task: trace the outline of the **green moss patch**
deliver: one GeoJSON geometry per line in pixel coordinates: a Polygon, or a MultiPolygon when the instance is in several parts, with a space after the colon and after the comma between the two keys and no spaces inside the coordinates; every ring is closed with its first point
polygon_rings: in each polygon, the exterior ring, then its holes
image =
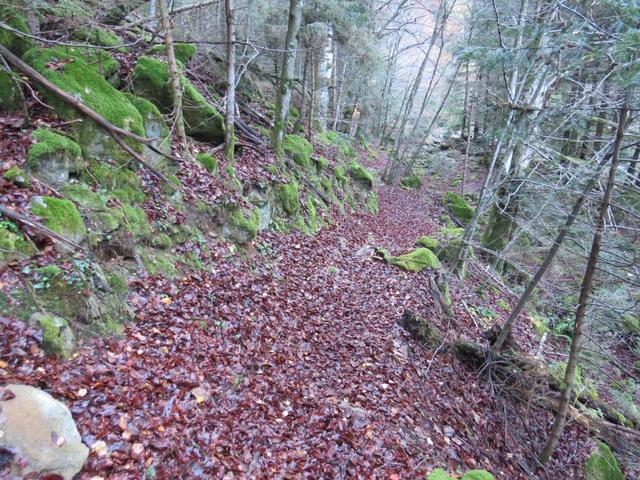
{"type": "Polygon", "coordinates": [[[82,183],[78,184],[71,184],[64,187],[62,193],[68,198],[90,210],[97,211],[103,211],[107,210],[107,202],[108,198],[103,194],[91,190],[87,184],[82,183]]]}
{"type": "Polygon", "coordinates": [[[73,351],[75,342],[75,338],[73,333],[65,319],[48,313],[33,313],[29,322],[40,327],[42,331],[42,346],[45,352],[49,355],[60,357],[65,359],[70,357],[73,351]]]}
{"type": "MultiPolygon", "coordinates": [[[[11,31],[0,28],[0,43],[15,54],[20,57],[33,46],[34,42],[32,39],[21,36],[11,31]]],[[[30,33],[26,18],[22,12],[18,8],[8,7],[0,7],[0,20],[16,30],[25,33],[30,33]]]]}
{"type": "MultiPolygon", "coordinates": [[[[186,43],[174,43],[174,53],[176,59],[184,64],[188,63],[195,55],[197,51],[196,46],[192,44],[186,43]]],[[[149,53],[154,54],[159,54],[166,55],[166,47],[163,43],[162,45],[156,45],[149,50],[149,53]]]]}
{"type": "Polygon", "coordinates": [[[8,262],[33,255],[35,253],[35,249],[30,242],[28,242],[15,224],[7,220],[0,220],[0,261],[8,263],[8,262]]]}
{"type": "Polygon", "coordinates": [[[289,184],[280,185],[277,189],[276,196],[282,208],[288,215],[293,216],[297,215],[300,211],[299,187],[297,183],[287,183],[289,184]]]}
{"type": "Polygon", "coordinates": [[[216,173],[218,164],[217,159],[210,154],[205,152],[197,154],[196,159],[205,169],[211,173],[216,173]]]}
{"type": "Polygon", "coordinates": [[[83,180],[88,183],[97,180],[99,186],[111,195],[126,204],[137,203],[141,203],[147,198],[142,189],[140,179],[136,173],[128,168],[123,166],[116,167],[100,162],[91,162],[88,168],[90,173],[83,175],[83,180]]]}
{"type": "Polygon", "coordinates": [[[446,207],[450,209],[453,215],[460,221],[466,225],[472,218],[475,212],[475,209],[468,205],[466,201],[458,194],[454,192],[446,192],[443,197],[443,201],[446,207]]]}
{"type": "Polygon", "coordinates": [[[392,256],[385,251],[380,251],[384,260],[388,263],[399,267],[410,272],[418,272],[426,268],[437,269],[441,267],[441,264],[438,258],[432,251],[427,248],[418,248],[412,252],[402,255],[396,257],[392,256]]]}
{"type": "Polygon", "coordinates": [[[260,218],[258,208],[253,208],[247,217],[243,209],[236,207],[231,210],[227,221],[223,227],[223,235],[228,239],[238,243],[246,243],[256,238],[259,230],[260,218]]]}
{"type": "Polygon", "coordinates": [[[421,246],[432,250],[439,247],[440,243],[437,239],[427,236],[422,236],[417,239],[416,243],[421,246]]]}
{"type": "Polygon", "coordinates": [[[19,109],[24,99],[21,88],[14,80],[13,74],[0,68],[0,111],[4,111],[11,112],[19,109]]]}
{"type": "Polygon", "coordinates": [[[3,178],[8,181],[11,182],[20,187],[29,187],[30,183],[28,175],[23,170],[16,166],[12,166],[3,174],[3,178]]]}
{"type": "Polygon", "coordinates": [[[406,188],[411,189],[419,189],[422,185],[422,183],[419,175],[412,175],[410,176],[404,177],[401,182],[401,185],[406,188]]]}
{"type": "MultiPolygon", "coordinates": [[[[224,130],[223,117],[198,91],[184,75],[181,79],[183,90],[183,114],[185,122],[185,128],[188,135],[203,141],[221,144],[224,140],[224,130]]],[[[172,96],[169,77],[169,73],[167,64],[150,57],[140,57],[132,74],[133,87],[136,94],[151,101],[164,113],[170,113],[172,109],[172,96]]]]}
{"type": "MultiPolygon", "coordinates": [[[[485,470],[472,470],[465,473],[461,478],[461,480],[495,480],[495,477],[490,473],[485,470]]],[[[454,480],[454,478],[448,475],[443,469],[437,469],[427,476],[427,480],[454,480]]],[[[456,474],[455,478],[459,478],[456,474]]]]}
{"type": "Polygon", "coordinates": [[[80,146],[72,140],[64,136],[45,129],[38,129],[33,132],[32,136],[37,142],[30,147],[28,154],[27,161],[30,168],[38,168],[39,160],[44,157],[50,158],[52,156],[58,154],[64,154],[72,158],[76,159],[80,157],[82,152],[80,146]]]}
{"type": "Polygon", "coordinates": [[[368,190],[372,190],[374,185],[374,178],[372,173],[357,162],[353,161],[349,164],[349,172],[350,176],[356,180],[359,184],[363,186],[368,190]]]}
{"type": "MultiPolygon", "coordinates": [[[[121,39],[116,34],[101,28],[96,27],[92,28],[81,28],[73,33],[74,38],[80,41],[93,45],[108,47],[120,47],[122,43],[121,39]]],[[[118,48],[118,51],[125,52],[126,48],[118,48]]]]}
{"type": "Polygon", "coordinates": [[[585,467],[585,471],[587,480],[624,480],[624,476],[618,465],[617,461],[612,452],[609,446],[601,442],[598,442],[598,450],[591,454],[587,460],[585,467]]]}
{"type": "Polygon", "coordinates": [[[83,220],[75,205],[69,200],[50,197],[33,197],[30,202],[30,207],[33,214],[44,219],[44,224],[52,230],[68,238],[77,243],[82,242],[86,235],[86,229],[83,220]]]}
{"type": "Polygon", "coordinates": [[[283,147],[286,155],[290,157],[294,162],[302,167],[309,167],[311,160],[311,156],[313,152],[313,146],[308,140],[303,137],[296,135],[289,134],[284,136],[283,147]]]}

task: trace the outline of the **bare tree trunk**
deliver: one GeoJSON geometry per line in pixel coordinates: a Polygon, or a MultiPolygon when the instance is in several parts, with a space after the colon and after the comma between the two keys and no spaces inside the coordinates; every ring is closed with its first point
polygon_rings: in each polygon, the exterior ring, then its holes
{"type": "Polygon", "coordinates": [[[158,10],[160,14],[160,18],[165,35],[165,42],[171,85],[175,125],[177,134],[188,156],[189,156],[189,148],[184,123],[182,101],[182,94],[181,75],[178,69],[174,49],[174,45],[172,28],[167,9],[166,0],[157,0],[158,10]]]}
{"type": "Polygon", "coordinates": [[[308,87],[308,70],[309,64],[310,52],[308,49],[305,54],[305,57],[303,65],[302,78],[301,96],[301,100],[299,112],[299,115],[293,127],[293,132],[296,133],[299,131],[304,124],[304,120],[306,115],[306,111],[307,103],[306,98],[308,87]]]}
{"type": "Polygon", "coordinates": [[[225,122],[225,155],[228,161],[233,161],[234,157],[235,138],[234,133],[235,109],[235,85],[236,81],[235,76],[235,31],[233,13],[233,0],[225,0],[226,32],[226,38],[227,42],[226,47],[226,74],[227,78],[226,95],[225,122]]]}
{"type": "Polygon", "coordinates": [[[619,113],[612,155],[612,159],[605,191],[601,203],[591,249],[581,287],[578,305],[575,316],[571,346],[564,378],[565,387],[561,395],[558,408],[552,429],[542,451],[539,456],[539,461],[543,464],[547,463],[555,449],[563,430],[575,379],[575,374],[581,348],[582,334],[587,305],[591,291],[596,268],[604,234],[605,221],[614,188],[615,179],[628,111],[626,104],[619,113]]]}
{"type": "Polygon", "coordinates": [[[463,114],[460,131],[460,137],[464,138],[467,123],[468,119],[468,110],[469,104],[468,100],[469,96],[469,61],[466,62],[465,77],[465,89],[463,107],[463,114]]]}
{"type": "Polygon", "coordinates": [[[283,145],[284,133],[286,128],[285,123],[289,108],[291,96],[291,84],[293,80],[297,45],[297,36],[300,25],[301,13],[303,4],[303,0],[290,0],[289,5],[289,17],[285,45],[286,50],[283,57],[282,73],[280,79],[276,104],[276,109],[274,130],[272,139],[277,159],[281,162],[284,156],[283,145]]]}
{"type": "Polygon", "coordinates": [[[310,103],[310,107],[307,130],[307,137],[311,142],[313,135],[313,125],[315,114],[315,102],[316,74],[315,57],[315,53],[312,49],[311,53],[310,64],[311,82],[310,103]]]}
{"type": "Polygon", "coordinates": [[[338,83],[337,87],[338,89],[336,93],[334,109],[333,115],[332,130],[337,130],[338,122],[341,117],[342,110],[341,107],[342,93],[345,80],[345,76],[347,67],[347,62],[346,57],[343,62],[342,74],[338,78],[338,83]]]}

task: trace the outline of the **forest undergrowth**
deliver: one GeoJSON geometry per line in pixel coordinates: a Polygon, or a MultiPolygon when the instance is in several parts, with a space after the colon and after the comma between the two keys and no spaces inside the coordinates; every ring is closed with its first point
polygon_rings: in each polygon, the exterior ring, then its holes
{"type": "MultiPolygon", "coordinates": [[[[450,173],[425,176],[422,189],[408,190],[393,186],[379,186],[379,214],[347,214],[312,237],[297,232],[284,235],[264,231],[247,251],[240,251],[219,240],[201,255],[210,267],[170,280],[156,275],[134,281],[129,303],[135,310],[135,321],[125,326],[124,337],[91,338],[67,361],[44,357],[37,332],[21,321],[1,319],[5,333],[0,339],[0,356],[9,367],[4,381],[29,384],[45,389],[69,405],[83,439],[92,450],[80,478],[390,478],[420,478],[439,466],[451,472],[485,468],[501,479],[525,479],[529,454],[540,447],[553,416],[542,409],[522,413],[528,407],[499,398],[485,378],[462,364],[446,346],[457,337],[480,341],[486,328],[477,312],[494,308],[501,317],[507,315],[513,300],[473,270],[463,286],[452,285],[454,315],[449,318],[437,314],[425,272],[407,273],[376,258],[373,247],[384,247],[394,255],[412,250],[418,236],[438,234],[442,213],[441,195],[453,181],[450,173]],[[397,324],[406,309],[422,315],[443,333],[442,345],[432,350],[422,346],[397,324]]],[[[548,478],[578,478],[592,443],[585,430],[569,423],[558,453],[545,472],[548,478]]],[[[514,332],[521,346],[534,349],[538,341],[525,327],[514,332]]],[[[381,170],[384,158],[368,163],[368,167],[381,170]]]]}

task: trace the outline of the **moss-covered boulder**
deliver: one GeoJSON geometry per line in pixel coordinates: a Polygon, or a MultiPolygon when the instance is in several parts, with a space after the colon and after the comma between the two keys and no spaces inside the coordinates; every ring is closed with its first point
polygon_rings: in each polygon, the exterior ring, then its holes
{"type": "MultiPolygon", "coordinates": [[[[183,88],[183,111],[186,133],[190,136],[203,141],[218,144],[224,142],[224,125],[222,115],[198,91],[189,80],[183,76],[181,80],[183,88]]],[[[133,87],[136,95],[148,99],[162,112],[169,114],[172,110],[172,96],[167,64],[150,57],[140,57],[132,74],[133,87]]]]}
{"type": "MultiPolygon", "coordinates": [[[[171,154],[171,142],[170,131],[161,112],[153,103],[145,99],[131,94],[125,93],[124,95],[129,101],[139,112],[143,120],[145,136],[150,139],[153,146],[166,154],[171,154]]],[[[149,147],[145,146],[143,150],[143,156],[153,165],[159,165],[165,158],[164,156],[151,150],[149,147]]]]}
{"type": "Polygon", "coordinates": [[[14,111],[19,109],[23,100],[23,96],[22,91],[18,84],[13,79],[12,74],[0,68],[0,111],[9,112],[14,111]]]}
{"type": "Polygon", "coordinates": [[[97,27],[91,28],[81,28],[73,32],[74,38],[82,42],[97,46],[112,47],[121,47],[117,50],[121,52],[126,51],[126,48],[122,47],[122,40],[117,35],[110,31],[97,27]]]}
{"type": "Polygon", "coordinates": [[[402,179],[401,182],[402,187],[409,189],[419,189],[422,185],[422,183],[419,175],[412,175],[411,176],[407,176],[402,179]]]}
{"type": "Polygon", "coordinates": [[[196,159],[208,172],[212,173],[216,173],[217,169],[217,159],[210,154],[205,152],[197,154],[196,159]]]}
{"type": "Polygon", "coordinates": [[[418,248],[412,252],[402,255],[396,257],[383,250],[379,251],[385,261],[388,263],[399,267],[410,272],[418,272],[426,268],[436,269],[441,268],[441,264],[437,256],[428,248],[418,248]]]}
{"type": "MultiPolygon", "coordinates": [[[[113,69],[117,71],[118,63],[108,54],[101,50],[88,51],[79,48],[69,47],[56,47],[54,48],[34,48],[25,54],[25,61],[56,85],[80,100],[111,123],[141,136],[145,135],[144,122],[139,112],[129,101],[124,94],[114,88],[105,78],[113,69]]],[[[57,114],[66,121],[79,118],[83,121],[74,127],[74,135],[78,144],[82,147],[85,157],[103,160],[130,161],[130,156],[117,143],[94,122],[82,117],[71,107],[60,100],[56,95],[43,89],[42,93],[49,104],[53,106],[57,114]]],[[[128,141],[132,147],[141,152],[143,147],[134,141],[128,141]]]]}
{"type": "MultiPolygon", "coordinates": [[[[495,477],[490,473],[485,470],[472,470],[465,473],[461,478],[461,480],[495,480],[495,477]]],[[[436,469],[427,476],[427,480],[454,480],[454,478],[448,475],[447,472],[441,469],[436,469]]],[[[455,478],[459,478],[456,474],[455,478]]]]}
{"type": "Polygon", "coordinates": [[[349,165],[348,173],[355,181],[357,185],[367,190],[372,190],[374,185],[374,178],[372,172],[371,172],[355,161],[352,161],[349,165]]]}
{"type": "Polygon", "coordinates": [[[624,476],[618,465],[617,461],[608,445],[598,441],[598,449],[588,457],[585,467],[585,472],[587,480],[624,480],[624,476]]]}
{"type": "MultiPolygon", "coordinates": [[[[175,58],[179,61],[184,64],[188,63],[196,54],[197,52],[196,46],[194,44],[184,43],[175,43],[174,46],[174,52],[175,58]]],[[[163,43],[159,45],[156,45],[149,50],[149,53],[153,54],[157,54],[166,55],[166,47],[163,43]]]]}
{"type": "MultiPolygon", "coordinates": [[[[8,30],[0,28],[0,43],[18,56],[21,56],[33,46],[34,42],[33,40],[8,30]]],[[[0,20],[9,26],[23,33],[30,33],[26,18],[22,10],[18,8],[6,6],[0,7],[0,20]]]]}
{"type": "Polygon", "coordinates": [[[42,218],[45,225],[52,230],[77,243],[81,243],[84,239],[86,235],[86,228],[82,219],[75,205],[70,200],[50,197],[33,196],[29,204],[30,208],[34,215],[42,218]]]}
{"type": "Polygon", "coordinates": [[[301,167],[308,167],[311,163],[311,156],[313,152],[313,145],[305,138],[297,135],[289,134],[284,136],[283,145],[285,154],[301,167]]]}
{"type": "Polygon", "coordinates": [[[297,183],[293,182],[288,184],[280,185],[276,191],[276,195],[278,202],[286,214],[290,216],[296,216],[300,211],[300,200],[299,187],[297,183]]]}
{"type": "Polygon", "coordinates": [[[430,348],[437,348],[442,342],[442,336],[437,328],[433,327],[427,320],[420,316],[416,315],[409,310],[405,310],[399,322],[397,322],[417,340],[424,345],[430,348]]]}
{"type": "Polygon", "coordinates": [[[254,208],[249,212],[245,212],[244,209],[237,207],[232,207],[224,224],[223,223],[222,233],[224,237],[236,243],[244,244],[256,238],[259,230],[260,219],[258,209],[254,208]]]}
{"type": "Polygon", "coordinates": [[[46,183],[56,186],[66,183],[70,175],[80,172],[84,165],[81,148],[77,143],[67,137],[45,129],[36,129],[32,135],[36,142],[29,148],[27,164],[33,175],[46,183]]]}
{"type": "Polygon", "coordinates": [[[27,257],[35,253],[35,249],[31,243],[30,244],[15,224],[7,220],[0,220],[0,265],[8,263],[12,261],[27,257]]]}
{"type": "Polygon", "coordinates": [[[468,205],[462,196],[454,192],[446,192],[443,197],[443,203],[461,223],[466,224],[471,220],[475,212],[474,208],[468,205]]]}
{"type": "Polygon", "coordinates": [[[5,171],[2,177],[6,180],[10,182],[19,187],[28,187],[30,184],[29,178],[27,173],[17,166],[13,166],[6,171],[5,171]]]}
{"type": "Polygon", "coordinates": [[[417,239],[416,243],[421,246],[429,249],[433,250],[439,247],[440,243],[437,239],[427,236],[422,236],[417,239]]]}
{"type": "Polygon", "coordinates": [[[36,312],[30,318],[29,323],[42,329],[42,346],[47,355],[55,356],[66,359],[70,357],[74,349],[75,343],[75,336],[65,319],[47,312],[36,312]]]}
{"type": "Polygon", "coordinates": [[[81,209],[85,215],[90,244],[94,247],[98,246],[105,237],[109,236],[119,228],[123,223],[124,216],[123,209],[118,207],[111,207],[107,206],[108,199],[107,195],[101,192],[92,190],[86,183],[75,183],[63,187],[62,192],[66,197],[74,201],[81,209]]]}

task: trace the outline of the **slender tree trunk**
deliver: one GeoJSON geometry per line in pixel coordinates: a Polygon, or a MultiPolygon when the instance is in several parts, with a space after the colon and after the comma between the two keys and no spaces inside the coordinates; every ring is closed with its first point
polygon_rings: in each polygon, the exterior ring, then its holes
{"type": "Polygon", "coordinates": [[[306,111],[307,103],[306,98],[308,87],[308,70],[309,64],[310,52],[308,49],[305,54],[305,60],[304,58],[302,77],[301,96],[301,100],[298,119],[296,121],[293,127],[293,132],[296,133],[300,130],[304,124],[304,120],[306,115],[306,111]]]}
{"type": "Polygon", "coordinates": [[[310,103],[310,107],[307,130],[307,137],[311,142],[313,135],[313,126],[315,114],[315,102],[316,94],[315,96],[316,79],[315,52],[313,49],[311,53],[310,64],[311,82],[310,103]]]}
{"type": "Polygon", "coordinates": [[[288,113],[291,96],[291,84],[293,80],[297,43],[297,35],[299,30],[303,0],[290,0],[289,5],[289,17],[285,45],[286,50],[283,57],[282,73],[280,79],[276,104],[275,122],[272,140],[277,159],[281,162],[284,156],[283,145],[284,134],[286,127],[284,123],[288,113]]]}
{"type": "Polygon", "coordinates": [[[468,115],[469,100],[469,61],[466,62],[465,77],[465,89],[463,105],[463,113],[460,132],[460,137],[464,138],[465,134],[468,115]]]}
{"type": "Polygon", "coordinates": [[[233,0],[225,0],[226,30],[227,45],[226,46],[226,72],[227,78],[225,120],[225,156],[229,161],[233,161],[234,157],[234,141],[235,91],[235,31],[233,13],[233,0]]]}
{"type": "Polygon", "coordinates": [[[618,166],[620,150],[624,135],[624,130],[628,111],[626,105],[620,110],[617,124],[611,164],[606,187],[601,204],[591,248],[581,287],[579,299],[575,317],[572,340],[564,380],[565,387],[561,395],[553,426],[545,445],[539,456],[539,461],[543,464],[547,463],[555,449],[563,430],[575,379],[575,374],[581,348],[585,315],[589,298],[593,285],[593,281],[604,234],[605,221],[615,184],[616,171],[618,166]]]}
{"type": "Polygon", "coordinates": [[[333,115],[332,130],[336,131],[338,127],[338,122],[341,118],[342,114],[342,108],[341,104],[343,88],[345,80],[345,76],[347,67],[347,62],[346,57],[343,62],[343,66],[341,75],[338,79],[338,90],[336,96],[333,115]]]}
{"type": "Polygon", "coordinates": [[[164,38],[168,63],[171,86],[175,125],[177,134],[188,156],[189,156],[189,148],[187,138],[185,131],[183,113],[181,75],[178,69],[174,50],[174,46],[172,26],[168,14],[166,0],[157,0],[157,5],[161,23],[165,34],[164,38]]]}

